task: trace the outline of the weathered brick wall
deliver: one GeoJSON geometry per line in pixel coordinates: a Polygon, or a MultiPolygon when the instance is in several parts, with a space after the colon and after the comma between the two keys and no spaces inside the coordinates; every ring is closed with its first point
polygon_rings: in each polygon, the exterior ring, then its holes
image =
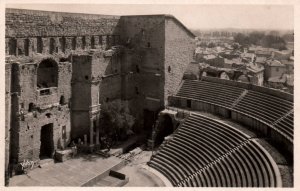
{"type": "Polygon", "coordinates": [[[9,177],[8,174],[9,159],[10,143],[10,125],[11,109],[11,65],[9,64],[5,64],[5,177],[6,179],[9,177]]]}
{"type": "Polygon", "coordinates": [[[113,16],[90,14],[68,13],[56,12],[40,11],[32,10],[10,9],[6,9],[6,37],[36,37],[40,36],[44,37],[63,36],[79,36],[102,35],[114,34],[118,33],[119,28],[118,27],[120,16],[113,16]]]}
{"type": "Polygon", "coordinates": [[[40,143],[37,137],[40,137],[41,126],[48,123],[53,123],[55,143],[61,139],[61,125],[65,125],[67,129],[68,140],[70,140],[70,122],[72,126],[73,138],[88,133],[91,119],[90,107],[104,102],[122,98],[128,101],[128,106],[131,112],[137,119],[138,123],[142,125],[144,109],[156,111],[164,107],[164,101],[178,85],[184,71],[185,65],[189,63],[192,51],[190,43],[191,39],[181,28],[171,21],[166,21],[166,15],[142,16],[130,16],[126,17],[50,12],[6,9],[6,37],[5,41],[6,55],[10,55],[9,59],[16,63],[12,80],[14,81],[12,89],[16,94],[12,98],[13,105],[12,109],[14,121],[12,125],[16,131],[12,134],[14,151],[13,158],[37,157],[40,143]],[[44,59],[51,59],[58,63],[58,86],[50,89],[50,95],[40,96],[41,92],[37,89],[37,70],[39,63],[44,59]],[[107,51],[112,45],[124,44],[125,49],[118,53],[107,51]],[[30,103],[34,103],[39,109],[36,113],[28,111],[30,103]],[[51,118],[45,117],[46,112],[52,114],[51,118]],[[169,65],[172,69],[171,74],[167,71],[169,65]],[[72,122],[70,115],[70,110],[71,106],[72,122]],[[64,104],[59,103],[64,100],[64,104]]]}
{"type": "Polygon", "coordinates": [[[194,37],[190,35],[179,25],[170,18],[166,19],[165,50],[165,63],[164,68],[165,66],[164,72],[165,76],[164,99],[165,105],[167,105],[168,96],[175,94],[180,84],[183,74],[186,69],[187,65],[192,61],[195,48],[194,37]]]}
{"type": "Polygon", "coordinates": [[[64,146],[62,140],[62,126],[66,126],[66,136],[67,134],[66,145],[70,140],[70,133],[71,129],[70,122],[70,118],[69,101],[71,97],[71,78],[72,70],[70,62],[60,62],[57,58],[42,57],[38,58],[34,58],[31,63],[13,63],[12,68],[12,90],[14,93],[12,100],[12,108],[13,112],[12,119],[12,142],[11,146],[12,158],[20,162],[24,159],[37,160],[39,156],[40,142],[40,135],[41,127],[49,123],[53,123],[53,132],[54,148],[64,146]],[[57,78],[58,83],[57,87],[50,88],[50,95],[41,95],[37,85],[38,68],[40,63],[45,60],[49,60],[50,59],[57,63],[57,71],[58,73],[57,78]],[[59,103],[62,95],[64,98],[64,103],[59,103]],[[30,111],[29,109],[31,104],[35,105],[30,111]]]}
{"type": "Polygon", "coordinates": [[[41,134],[41,127],[50,123],[53,123],[53,135],[54,149],[61,148],[64,143],[62,137],[62,127],[66,125],[66,136],[67,134],[66,145],[70,140],[70,133],[71,129],[70,120],[70,111],[67,105],[63,106],[55,107],[38,112],[29,113],[26,115],[24,115],[18,123],[20,128],[19,127],[19,132],[16,133],[19,141],[19,145],[16,156],[18,157],[18,161],[21,162],[25,159],[32,160],[37,160],[39,159],[41,140],[40,142],[41,134]],[[49,113],[53,114],[49,117],[47,116],[48,112],[49,113]]]}
{"type": "MultiPolygon", "coordinates": [[[[147,110],[147,101],[144,97],[151,97],[163,100],[163,81],[162,76],[164,68],[164,30],[164,15],[154,15],[152,16],[126,16],[121,18],[122,28],[122,40],[127,46],[127,48],[133,51],[125,51],[126,54],[123,65],[127,66],[127,69],[124,69],[125,73],[131,72],[130,76],[124,79],[127,83],[126,95],[123,97],[135,99],[142,97],[141,105],[136,105],[136,107],[140,107],[147,110]]],[[[154,109],[159,109],[161,104],[158,102],[158,107],[154,109]]]]}
{"type": "Polygon", "coordinates": [[[121,60],[119,54],[115,52],[110,52],[108,53],[101,49],[96,51],[90,52],[84,52],[80,54],[75,54],[71,56],[73,66],[72,89],[72,137],[74,138],[82,136],[84,134],[88,134],[91,119],[97,118],[98,113],[94,113],[91,115],[90,111],[97,111],[97,105],[105,102],[110,101],[121,98],[121,77],[120,73],[121,69],[121,60]]]}
{"type": "Polygon", "coordinates": [[[106,48],[119,43],[120,39],[120,30],[119,23],[120,17],[116,16],[110,16],[86,14],[52,12],[28,10],[6,9],[6,28],[5,49],[6,55],[25,56],[31,56],[36,53],[49,54],[68,54],[73,50],[80,50],[100,48],[106,48]]]}
{"type": "Polygon", "coordinates": [[[48,95],[41,96],[39,91],[37,87],[37,71],[39,64],[44,60],[50,59],[47,56],[46,58],[35,61],[31,63],[14,63],[13,77],[18,80],[15,80],[13,85],[19,94],[19,102],[22,112],[27,113],[30,103],[34,103],[38,107],[44,107],[51,104],[55,104],[59,103],[61,95],[65,97],[66,103],[68,103],[71,96],[71,84],[70,86],[71,80],[72,70],[70,62],[60,62],[56,60],[58,67],[58,86],[54,88],[50,88],[52,93],[48,95]]]}
{"type": "Polygon", "coordinates": [[[72,102],[71,100],[72,106],[71,105],[72,111],[72,135],[73,139],[76,135],[83,133],[88,133],[89,121],[89,107],[91,104],[91,83],[90,85],[91,76],[92,56],[86,54],[79,55],[72,55],[71,60],[72,58],[72,102]]]}

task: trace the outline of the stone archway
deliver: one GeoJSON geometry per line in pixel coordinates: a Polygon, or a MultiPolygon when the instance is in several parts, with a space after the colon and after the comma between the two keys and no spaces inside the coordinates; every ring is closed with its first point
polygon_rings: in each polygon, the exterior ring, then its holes
{"type": "Polygon", "coordinates": [[[221,71],[223,72],[220,72],[219,77],[221,79],[230,80],[230,78],[226,72],[225,71],[221,71]]]}
{"type": "Polygon", "coordinates": [[[156,130],[155,145],[159,145],[165,140],[163,139],[173,133],[174,129],[173,122],[172,123],[172,118],[168,115],[163,115],[160,120],[159,126],[158,126],[156,130]]]}

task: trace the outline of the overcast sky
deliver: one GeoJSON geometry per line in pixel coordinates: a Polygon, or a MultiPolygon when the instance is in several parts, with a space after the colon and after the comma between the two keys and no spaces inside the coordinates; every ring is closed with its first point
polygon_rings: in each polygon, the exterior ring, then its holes
{"type": "Polygon", "coordinates": [[[292,5],[195,5],[197,4],[189,5],[113,5],[103,5],[95,4],[91,5],[85,4],[27,4],[7,4],[6,8],[17,8],[66,12],[87,13],[113,15],[130,15],[153,14],[172,14],[190,29],[224,28],[240,28],[263,29],[294,29],[294,11],[292,5]]]}

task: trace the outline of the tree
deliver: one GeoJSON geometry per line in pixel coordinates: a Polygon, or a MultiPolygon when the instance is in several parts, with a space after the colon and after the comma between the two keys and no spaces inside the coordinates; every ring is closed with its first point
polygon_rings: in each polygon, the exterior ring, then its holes
{"type": "Polygon", "coordinates": [[[113,101],[105,103],[101,106],[101,114],[100,127],[102,127],[102,133],[106,136],[111,138],[115,141],[125,140],[127,137],[128,131],[131,130],[135,122],[135,118],[131,115],[126,101],[116,100],[113,101]]]}
{"type": "Polygon", "coordinates": [[[282,37],[270,34],[266,35],[264,33],[260,32],[253,32],[247,35],[240,33],[236,34],[234,37],[235,42],[236,42],[243,46],[252,45],[260,45],[264,47],[272,48],[276,48],[277,49],[282,50],[286,49],[286,43],[284,39],[282,37]]]}

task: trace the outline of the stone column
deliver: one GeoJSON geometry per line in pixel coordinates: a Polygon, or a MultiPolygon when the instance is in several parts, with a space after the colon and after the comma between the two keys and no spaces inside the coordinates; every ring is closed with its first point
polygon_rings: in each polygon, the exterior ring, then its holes
{"type": "Polygon", "coordinates": [[[87,136],[88,135],[84,134],[84,145],[87,145],[87,136]]]}
{"type": "Polygon", "coordinates": [[[100,134],[99,127],[96,127],[96,144],[99,145],[99,138],[100,134]]]}
{"type": "Polygon", "coordinates": [[[93,119],[90,119],[90,145],[93,145],[93,138],[94,130],[93,119]]]}

